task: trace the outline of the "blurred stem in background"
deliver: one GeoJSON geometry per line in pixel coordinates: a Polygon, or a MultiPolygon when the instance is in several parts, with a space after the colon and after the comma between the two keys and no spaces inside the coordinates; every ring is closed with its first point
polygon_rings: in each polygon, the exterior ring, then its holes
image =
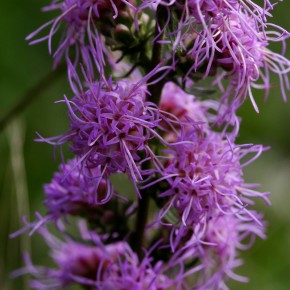
{"type": "MultiPolygon", "coordinates": [[[[20,223],[23,216],[29,216],[29,203],[24,156],[25,126],[21,119],[16,119],[11,123],[10,123],[6,130],[9,147],[9,165],[7,168],[5,181],[3,184],[3,193],[1,203],[2,208],[1,213],[10,213],[10,217],[14,217],[8,221],[9,226],[7,228],[10,233],[15,229],[15,224],[20,228],[24,225],[20,223]],[[5,209],[8,205],[9,210],[5,209]]],[[[25,252],[30,251],[30,237],[27,235],[21,235],[18,240],[12,241],[6,240],[6,243],[3,248],[5,250],[4,255],[4,264],[3,261],[1,267],[4,273],[10,269],[9,264],[14,264],[13,261],[20,258],[18,256],[25,252]]],[[[2,289],[9,289],[9,281],[3,281],[2,289]]],[[[23,280],[23,289],[28,289],[26,281],[26,276],[23,280]]]]}
{"type": "Polygon", "coordinates": [[[17,103],[5,114],[0,118],[0,132],[16,117],[24,111],[36,98],[41,96],[44,92],[47,89],[62,75],[65,73],[66,69],[66,65],[62,63],[57,69],[50,72],[46,76],[41,79],[33,86],[21,97],[19,99],[17,103]]]}

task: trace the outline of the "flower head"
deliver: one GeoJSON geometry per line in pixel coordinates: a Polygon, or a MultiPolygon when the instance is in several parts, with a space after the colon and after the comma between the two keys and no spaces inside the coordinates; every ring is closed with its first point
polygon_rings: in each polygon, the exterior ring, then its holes
{"type": "Polygon", "coordinates": [[[118,16],[119,11],[125,10],[127,6],[131,9],[135,9],[130,0],[114,0],[110,1],[102,0],[53,0],[49,6],[43,8],[43,11],[57,11],[61,14],[54,19],[45,24],[29,35],[26,39],[29,40],[33,39],[36,35],[47,27],[51,26],[49,33],[47,36],[31,41],[31,45],[48,39],[49,52],[52,53],[52,39],[61,27],[64,27],[58,47],[53,54],[54,60],[54,64],[57,65],[63,56],[68,56],[71,48],[75,47],[75,61],[77,64],[80,57],[87,67],[91,69],[92,63],[92,59],[96,64],[98,69],[102,72],[102,67],[104,64],[104,54],[109,54],[103,42],[98,26],[98,22],[106,21],[107,22],[111,21],[118,16]]]}
{"type": "Polygon", "coordinates": [[[169,55],[178,69],[184,73],[183,79],[193,81],[210,76],[215,78],[212,84],[217,84],[221,94],[221,106],[217,120],[219,124],[230,121],[232,117],[248,96],[257,112],[258,108],[252,93],[252,89],[263,89],[266,97],[272,85],[270,81],[270,72],[278,75],[283,99],[287,100],[285,90],[290,88],[288,78],[290,70],[290,61],[283,54],[285,46],[285,40],[289,37],[289,33],[277,25],[267,22],[267,18],[271,16],[270,11],[274,6],[268,1],[264,1],[263,8],[251,1],[223,0],[194,0],[182,1],[144,1],[139,8],[148,7],[153,3],[163,7],[167,12],[167,19],[159,20],[161,28],[160,34],[164,34],[164,45],[170,44],[174,55],[169,55]],[[283,49],[282,54],[274,53],[269,49],[269,45],[274,42],[281,43],[283,49]],[[163,21],[170,25],[162,25],[163,21]]]}
{"type": "Polygon", "coordinates": [[[48,210],[49,215],[50,215],[56,219],[67,214],[74,215],[82,215],[82,212],[87,212],[94,209],[99,205],[108,202],[115,193],[109,180],[102,178],[99,168],[88,171],[86,176],[85,172],[87,171],[81,169],[81,165],[77,159],[74,159],[65,164],[60,165],[60,172],[55,173],[51,183],[45,185],[44,190],[46,198],[44,202],[48,210]]]}
{"type": "Polygon", "coordinates": [[[76,96],[69,100],[65,97],[64,101],[68,107],[70,123],[70,130],[64,135],[46,139],[41,136],[39,140],[55,145],[59,145],[70,142],[70,148],[77,157],[81,164],[80,169],[84,168],[88,172],[93,169],[93,173],[86,173],[92,177],[96,176],[94,170],[99,173],[98,180],[108,179],[111,174],[118,173],[124,173],[128,174],[134,184],[138,194],[137,182],[142,181],[144,176],[147,177],[160,169],[160,164],[158,159],[150,147],[150,142],[154,140],[168,146],[168,142],[159,134],[158,130],[162,131],[166,130],[159,124],[163,121],[173,128],[172,123],[178,123],[180,128],[183,126],[181,122],[163,115],[155,104],[145,100],[148,93],[147,89],[144,83],[157,72],[165,69],[157,67],[139,82],[133,83],[128,80],[124,80],[117,82],[110,80],[106,81],[92,82],[87,79],[88,90],[83,89],[81,82],[76,73],[73,66],[69,65],[69,73],[71,86],[76,96]],[[147,161],[152,162],[154,168],[143,170],[141,165],[147,161]]]}
{"type": "Polygon", "coordinates": [[[186,237],[191,231],[198,237],[202,234],[208,223],[212,218],[214,213],[218,211],[222,214],[227,215],[247,216],[247,218],[260,224],[259,220],[247,209],[247,205],[253,204],[252,197],[261,197],[268,203],[267,195],[270,193],[260,193],[252,189],[256,185],[246,184],[243,178],[242,167],[254,160],[262,153],[263,147],[259,145],[253,146],[249,145],[239,146],[233,144],[229,139],[223,138],[222,134],[214,132],[204,132],[201,128],[200,131],[193,130],[185,135],[187,140],[191,140],[192,143],[181,143],[166,151],[169,156],[165,165],[164,174],[167,178],[169,184],[169,188],[159,196],[169,199],[160,214],[161,219],[170,211],[177,214],[176,223],[173,222],[171,245],[173,250],[177,248],[182,238],[186,237]],[[243,162],[245,156],[255,154],[250,160],[243,162]]]}
{"type": "Polygon", "coordinates": [[[165,83],[161,96],[160,105],[161,110],[172,114],[177,117],[181,121],[185,121],[189,118],[195,121],[201,123],[206,124],[211,121],[210,115],[206,113],[209,109],[213,109],[217,108],[218,104],[212,101],[204,102],[199,101],[196,97],[185,92],[182,89],[172,82],[165,83]]]}
{"type": "Polygon", "coordinates": [[[140,159],[139,152],[143,152],[149,157],[148,141],[154,137],[153,131],[158,125],[159,121],[149,108],[150,104],[145,102],[146,89],[142,87],[137,87],[129,82],[125,81],[121,81],[116,84],[95,83],[90,89],[81,96],[76,96],[70,101],[66,100],[70,110],[71,128],[67,135],[72,144],[70,149],[78,156],[85,157],[87,168],[100,167],[103,175],[107,176],[113,173],[124,172],[128,173],[135,182],[143,179],[137,164],[140,159]]]}
{"type": "Polygon", "coordinates": [[[78,285],[95,289],[105,289],[109,290],[114,289],[151,289],[155,290],[160,289],[169,289],[175,282],[163,273],[165,269],[161,261],[156,263],[153,267],[152,260],[147,254],[140,262],[137,256],[126,242],[122,241],[105,245],[103,244],[98,236],[92,232],[88,232],[86,228],[82,226],[80,229],[82,234],[82,240],[77,242],[68,236],[64,241],[51,234],[46,228],[41,228],[40,232],[43,237],[50,248],[52,258],[57,267],[55,268],[50,268],[32,265],[30,259],[26,256],[26,267],[17,271],[14,276],[26,273],[30,273],[35,279],[31,281],[31,288],[40,290],[57,289],[74,285],[78,285]]]}
{"type": "MultiPolygon", "coordinates": [[[[180,260],[182,260],[185,266],[190,264],[195,259],[198,261],[194,268],[200,270],[195,275],[196,282],[195,289],[227,289],[226,282],[230,279],[236,280],[240,282],[248,282],[247,277],[240,276],[234,272],[243,262],[239,255],[239,251],[250,248],[257,237],[265,239],[264,226],[249,220],[243,220],[234,215],[227,215],[216,213],[208,223],[203,235],[202,241],[193,234],[186,242],[184,248],[179,251],[178,255],[180,260]]],[[[188,272],[189,277],[192,276],[189,272],[193,270],[189,267],[184,276],[188,272]]],[[[261,216],[254,212],[251,213],[261,220],[261,216]]],[[[189,278],[188,287],[191,285],[189,278]]]]}
{"type": "Polygon", "coordinates": [[[249,96],[256,111],[258,111],[252,92],[252,88],[264,89],[267,96],[270,86],[270,71],[278,75],[280,80],[281,90],[284,100],[286,99],[285,88],[289,89],[288,78],[288,74],[290,71],[290,61],[281,55],[270,51],[268,47],[271,42],[282,42],[283,47],[286,38],[289,37],[289,33],[277,26],[266,22],[266,16],[269,12],[248,0],[246,5],[245,1],[188,1],[184,22],[180,21],[180,26],[186,27],[187,33],[181,33],[181,27],[179,32],[176,37],[175,46],[180,46],[185,52],[192,62],[191,69],[186,73],[189,77],[192,71],[204,70],[204,77],[211,75],[219,68],[223,68],[223,72],[216,76],[214,83],[218,84],[222,94],[221,103],[229,107],[227,111],[222,113],[220,117],[221,121],[227,119],[229,115],[233,115],[243,102],[249,96]],[[226,88],[223,87],[222,80],[229,80],[226,88]]]}
{"type": "Polygon", "coordinates": [[[226,113],[234,113],[242,104],[248,95],[256,111],[259,111],[253,96],[252,88],[265,89],[265,95],[267,95],[271,87],[270,80],[270,72],[277,74],[280,80],[282,96],[286,100],[285,88],[289,89],[288,78],[288,74],[290,71],[290,61],[281,55],[270,51],[268,47],[270,42],[284,41],[288,36],[285,32],[269,31],[262,32],[256,28],[256,24],[251,17],[242,14],[239,16],[245,18],[244,22],[232,14],[224,24],[218,24],[220,35],[218,43],[219,50],[216,54],[215,59],[216,64],[225,70],[216,81],[223,93],[221,100],[222,103],[231,105],[226,113]],[[224,89],[220,78],[230,79],[228,86],[224,89]]]}

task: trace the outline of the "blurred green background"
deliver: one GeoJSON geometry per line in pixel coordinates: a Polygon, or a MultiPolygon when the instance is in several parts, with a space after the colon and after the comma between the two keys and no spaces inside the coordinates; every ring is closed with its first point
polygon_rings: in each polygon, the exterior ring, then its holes
{"type": "MultiPolygon", "coordinates": [[[[72,96],[64,74],[47,89],[43,90],[33,103],[0,133],[0,289],[28,289],[24,278],[10,280],[9,273],[22,265],[21,251],[33,247],[33,256],[37,264],[47,260],[47,251],[41,239],[34,236],[32,240],[25,235],[11,241],[7,236],[21,227],[21,216],[25,214],[32,218],[35,211],[44,213],[42,187],[44,183],[49,182],[60,161],[59,158],[53,159],[51,146],[34,142],[35,132],[40,132],[44,136],[53,136],[63,132],[67,127],[66,108],[61,104],[53,104],[55,100],[59,100],[65,94],[72,96]]],[[[271,150],[263,154],[261,158],[247,169],[245,174],[247,182],[258,182],[262,184],[262,190],[271,191],[272,207],[267,207],[262,203],[258,202],[259,209],[265,212],[265,218],[268,222],[268,237],[266,241],[258,240],[250,251],[242,253],[245,263],[238,272],[250,277],[250,284],[230,283],[230,289],[246,289],[283,290],[290,290],[290,202],[289,187],[290,175],[290,108],[289,101],[285,104],[282,100],[277,79],[273,78],[272,81],[275,85],[268,100],[265,104],[260,93],[254,93],[260,108],[260,114],[256,114],[248,101],[239,112],[243,119],[240,134],[239,143],[260,143],[271,146],[271,150]]],[[[48,55],[46,43],[30,47],[24,41],[25,36],[50,19],[51,15],[39,13],[41,6],[46,5],[49,1],[31,0],[1,1],[0,20],[0,120],[11,107],[18,102],[27,90],[51,71],[51,59],[48,55]]],[[[274,12],[274,22],[289,30],[290,26],[289,18],[290,2],[284,1],[277,6],[274,12]]],[[[287,54],[290,57],[290,48],[287,54]]]]}

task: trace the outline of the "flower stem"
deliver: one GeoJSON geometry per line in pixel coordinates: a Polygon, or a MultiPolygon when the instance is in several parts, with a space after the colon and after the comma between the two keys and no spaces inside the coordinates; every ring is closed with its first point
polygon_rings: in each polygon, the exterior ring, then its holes
{"type": "MultiPolygon", "coordinates": [[[[138,200],[138,207],[136,223],[135,227],[135,231],[131,238],[131,245],[137,254],[140,259],[142,258],[144,254],[142,250],[142,246],[144,238],[144,234],[149,212],[150,198],[150,187],[148,190],[147,188],[140,191],[142,198],[138,200]]],[[[159,36],[155,41],[153,46],[152,53],[152,57],[150,63],[148,67],[147,72],[149,72],[158,65],[161,61],[162,45],[158,41],[162,39],[164,35],[158,30],[158,26],[156,23],[155,30],[155,37],[159,36]]],[[[153,103],[158,104],[160,99],[161,93],[164,83],[164,81],[160,81],[160,82],[153,84],[147,88],[150,94],[148,98],[153,103]]],[[[143,169],[149,169],[145,167],[151,166],[146,162],[143,169]]],[[[154,76],[148,81],[149,83],[152,81],[158,76],[154,76]]]]}
{"type": "Polygon", "coordinates": [[[149,211],[150,197],[149,193],[146,189],[141,192],[142,198],[138,200],[138,207],[136,223],[135,227],[135,231],[132,236],[131,241],[131,245],[132,247],[135,251],[140,259],[143,257],[142,246],[144,237],[144,233],[147,221],[149,211]]]}
{"type": "MultiPolygon", "coordinates": [[[[155,38],[157,37],[153,45],[151,62],[150,63],[148,67],[150,69],[146,71],[149,73],[152,69],[154,69],[159,63],[160,65],[161,61],[162,45],[158,42],[163,39],[163,33],[160,33],[159,29],[157,24],[156,23],[155,30],[155,38]]],[[[162,89],[164,84],[164,79],[148,87],[149,94],[150,92],[149,100],[154,103],[157,104],[159,103],[162,89]]],[[[148,81],[149,83],[155,79],[158,78],[158,75],[159,74],[155,75],[148,81]]]]}

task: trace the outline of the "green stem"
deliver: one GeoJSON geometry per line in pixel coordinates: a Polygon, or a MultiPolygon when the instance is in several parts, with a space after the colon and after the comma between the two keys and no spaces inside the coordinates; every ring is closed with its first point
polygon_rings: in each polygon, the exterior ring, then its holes
{"type": "MultiPolygon", "coordinates": [[[[141,260],[143,256],[142,246],[144,238],[144,234],[149,212],[150,198],[150,188],[139,191],[142,197],[138,202],[138,206],[137,217],[135,227],[135,231],[132,236],[131,241],[132,248],[133,248],[141,260]]],[[[148,73],[161,62],[162,45],[157,41],[162,39],[163,35],[161,33],[154,43],[152,51],[152,57],[150,62],[146,70],[147,74],[148,73]]],[[[150,94],[149,99],[150,101],[156,104],[160,103],[159,102],[161,93],[164,83],[163,81],[162,81],[149,86],[148,90],[150,94]]],[[[155,37],[160,33],[156,24],[155,31],[155,37]]],[[[159,76],[155,75],[148,81],[149,83],[159,76]]],[[[147,169],[150,164],[146,163],[142,169],[147,169]]]]}
{"type": "MultiPolygon", "coordinates": [[[[155,33],[155,38],[159,33],[159,36],[154,43],[152,53],[152,58],[150,63],[148,67],[147,73],[148,73],[157,66],[161,62],[162,46],[158,41],[162,40],[163,36],[164,35],[159,32],[157,25],[156,24],[155,33]]],[[[162,89],[164,85],[164,81],[162,80],[157,83],[153,85],[149,86],[148,90],[150,94],[149,99],[152,103],[159,104],[162,89]]],[[[160,76],[161,75],[157,74],[152,77],[148,82],[149,83],[160,76]]]]}

